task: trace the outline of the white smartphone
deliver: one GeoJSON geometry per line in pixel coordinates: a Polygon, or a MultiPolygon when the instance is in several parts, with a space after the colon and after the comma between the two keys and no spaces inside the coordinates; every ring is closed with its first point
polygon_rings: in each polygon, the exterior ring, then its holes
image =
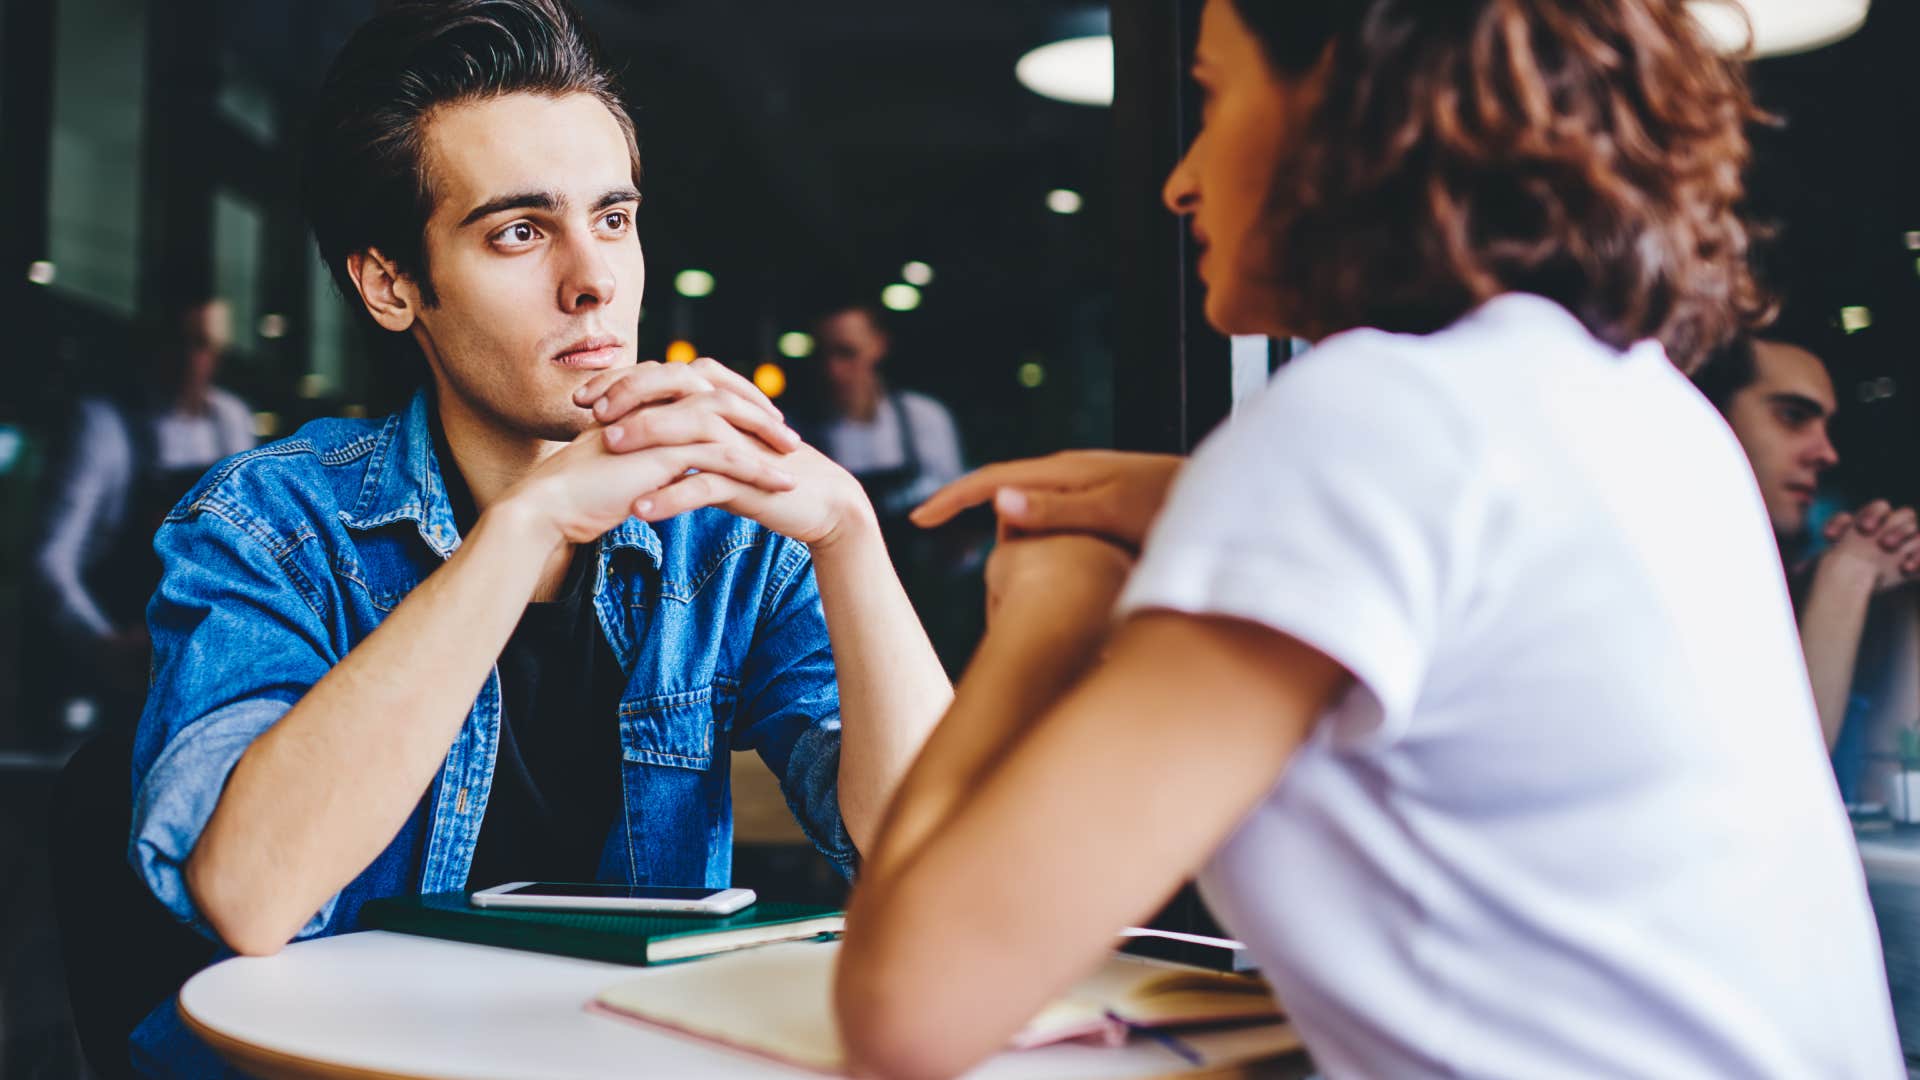
{"type": "Polygon", "coordinates": [[[708,915],[734,914],[757,901],[755,891],[743,888],[667,887],[593,883],[515,882],[472,893],[469,902],[478,907],[559,910],[581,910],[708,915]]]}

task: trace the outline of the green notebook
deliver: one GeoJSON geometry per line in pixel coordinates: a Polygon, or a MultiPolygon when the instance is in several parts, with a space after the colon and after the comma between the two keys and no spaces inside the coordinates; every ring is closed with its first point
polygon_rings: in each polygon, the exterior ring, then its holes
{"type": "Polygon", "coordinates": [[[705,916],[516,910],[472,907],[465,892],[374,899],[360,908],[360,927],[635,965],[659,964],[708,956],[769,943],[830,936],[844,929],[844,915],[838,908],[765,901],[728,916],[705,916]]]}

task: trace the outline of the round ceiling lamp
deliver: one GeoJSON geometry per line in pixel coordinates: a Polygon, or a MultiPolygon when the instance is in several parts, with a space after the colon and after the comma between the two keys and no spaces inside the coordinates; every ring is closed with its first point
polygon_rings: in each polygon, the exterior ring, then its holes
{"type": "Polygon", "coordinates": [[[1114,64],[1112,40],[1108,35],[1094,35],[1057,41],[1030,51],[1016,63],[1016,78],[1030,90],[1051,99],[1080,105],[1111,106],[1114,92],[1114,64]]]}
{"type": "Polygon", "coordinates": [[[1729,54],[1755,58],[1786,55],[1810,51],[1838,42],[1856,32],[1867,18],[1871,0],[1693,0],[1688,7],[1720,50],[1729,54]]]}

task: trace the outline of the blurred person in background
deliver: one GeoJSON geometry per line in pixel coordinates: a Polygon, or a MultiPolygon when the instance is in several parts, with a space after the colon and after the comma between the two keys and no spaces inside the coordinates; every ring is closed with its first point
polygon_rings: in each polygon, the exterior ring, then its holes
{"type": "Polygon", "coordinates": [[[850,304],[827,311],[815,323],[816,356],[814,400],[795,421],[803,436],[860,481],[874,507],[892,559],[947,669],[957,671],[977,640],[983,624],[979,609],[979,567],[993,528],[989,515],[969,515],[936,533],[914,527],[908,516],[919,503],[964,473],[961,439],[949,409],[931,396],[890,385],[882,369],[892,355],[895,341],[882,313],[870,305],[850,304]]]}
{"type": "Polygon", "coordinates": [[[1920,593],[1910,587],[1920,580],[1920,526],[1914,510],[1874,499],[1855,511],[1835,514],[1815,533],[1811,521],[1821,477],[1840,462],[1829,433],[1838,405],[1832,376],[1822,359],[1807,348],[1783,340],[1742,337],[1716,353],[1696,376],[1696,384],[1724,416],[1748,457],[1792,583],[1800,636],[1824,738],[1845,799],[1855,803],[1884,801],[1901,730],[1911,727],[1920,710],[1920,593]]]}
{"type": "Polygon", "coordinates": [[[824,397],[820,415],[808,419],[802,432],[829,457],[853,474],[866,490],[894,547],[914,533],[906,519],[913,508],[964,472],[961,443],[952,415],[944,405],[928,395],[889,386],[880,369],[892,352],[893,338],[878,310],[866,305],[848,305],[825,313],[816,323],[816,352],[824,397]]]}
{"type": "Polygon", "coordinates": [[[96,714],[108,722],[131,723],[138,711],[149,662],[145,607],[160,578],[160,565],[151,544],[164,517],[212,464],[256,445],[250,407],[214,382],[233,337],[231,309],[223,299],[203,298],[170,306],[160,324],[150,363],[131,373],[116,391],[80,400],[67,444],[47,474],[43,515],[31,563],[32,582],[51,637],[34,648],[53,650],[25,670],[35,710],[57,707],[64,725],[84,729],[96,714]]]}
{"type": "Polygon", "coordinates": [[[1000,542],[989,565],[989,628],[948,712],[900,789],[853,894],[834,988],[840,1031],[857,1075],[953,1076],[994,1052],[1198,871],[1206,902],[1259,963],[1320,1071],[1329,1076],[1905,1076],[1860,856],[1825,760],[1778,554],[1742,448],[1684,373],[1770,311],[1749,267],[1744,182],[1754,108],[1740,69],[1716,53],[1682,0],[1207,0],[1193,62],[1203,121],[1164,195],[1195,236],[1208,320],[1218,332],[1314,340],[1174,471],[1158,459],[1070,457],[1025,466],[1027,488],[1106,487],[1111,521],[1000,542]]]}

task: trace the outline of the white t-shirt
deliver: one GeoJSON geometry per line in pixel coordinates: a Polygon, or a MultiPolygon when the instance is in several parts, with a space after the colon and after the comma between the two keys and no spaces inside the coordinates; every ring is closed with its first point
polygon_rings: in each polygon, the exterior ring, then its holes
{"type": "Polygon", "coordinates": [[[1620,354],[1595,341],[1565,309],[1538,297],[1510,294],[1426,338],[1357,330],[1330,339],[1288,368],[1194,455],[1152,537],[1120,606],[1237,616],[1282,630],[1346,666],[1357,685],[1320,723],[1269,794],[1205,868],[1201,887],[1217,914],[1259,956],[1319,1065],[1330,1077],[1904,1077],[1862,866],[1828,766],[1771,531],[1746,460],[1725,424],[1653,343],[1620,354]]]}
{"type": "Polygon", "coordinates": [[[864,421],[838,416],[825,428],[822,448],[829,457],[855,476],[900,468],[908,463],[905,435],[894,403],[897,399],[913,436],[913,445],[921,466],[916,478],[892,497],[898,505],[878,508],[884,513],[904,512],[964,473],[959,437],[952,416],[941,403],[930,397],[907,390],[884,394],[872,419],[864,421]]]}

